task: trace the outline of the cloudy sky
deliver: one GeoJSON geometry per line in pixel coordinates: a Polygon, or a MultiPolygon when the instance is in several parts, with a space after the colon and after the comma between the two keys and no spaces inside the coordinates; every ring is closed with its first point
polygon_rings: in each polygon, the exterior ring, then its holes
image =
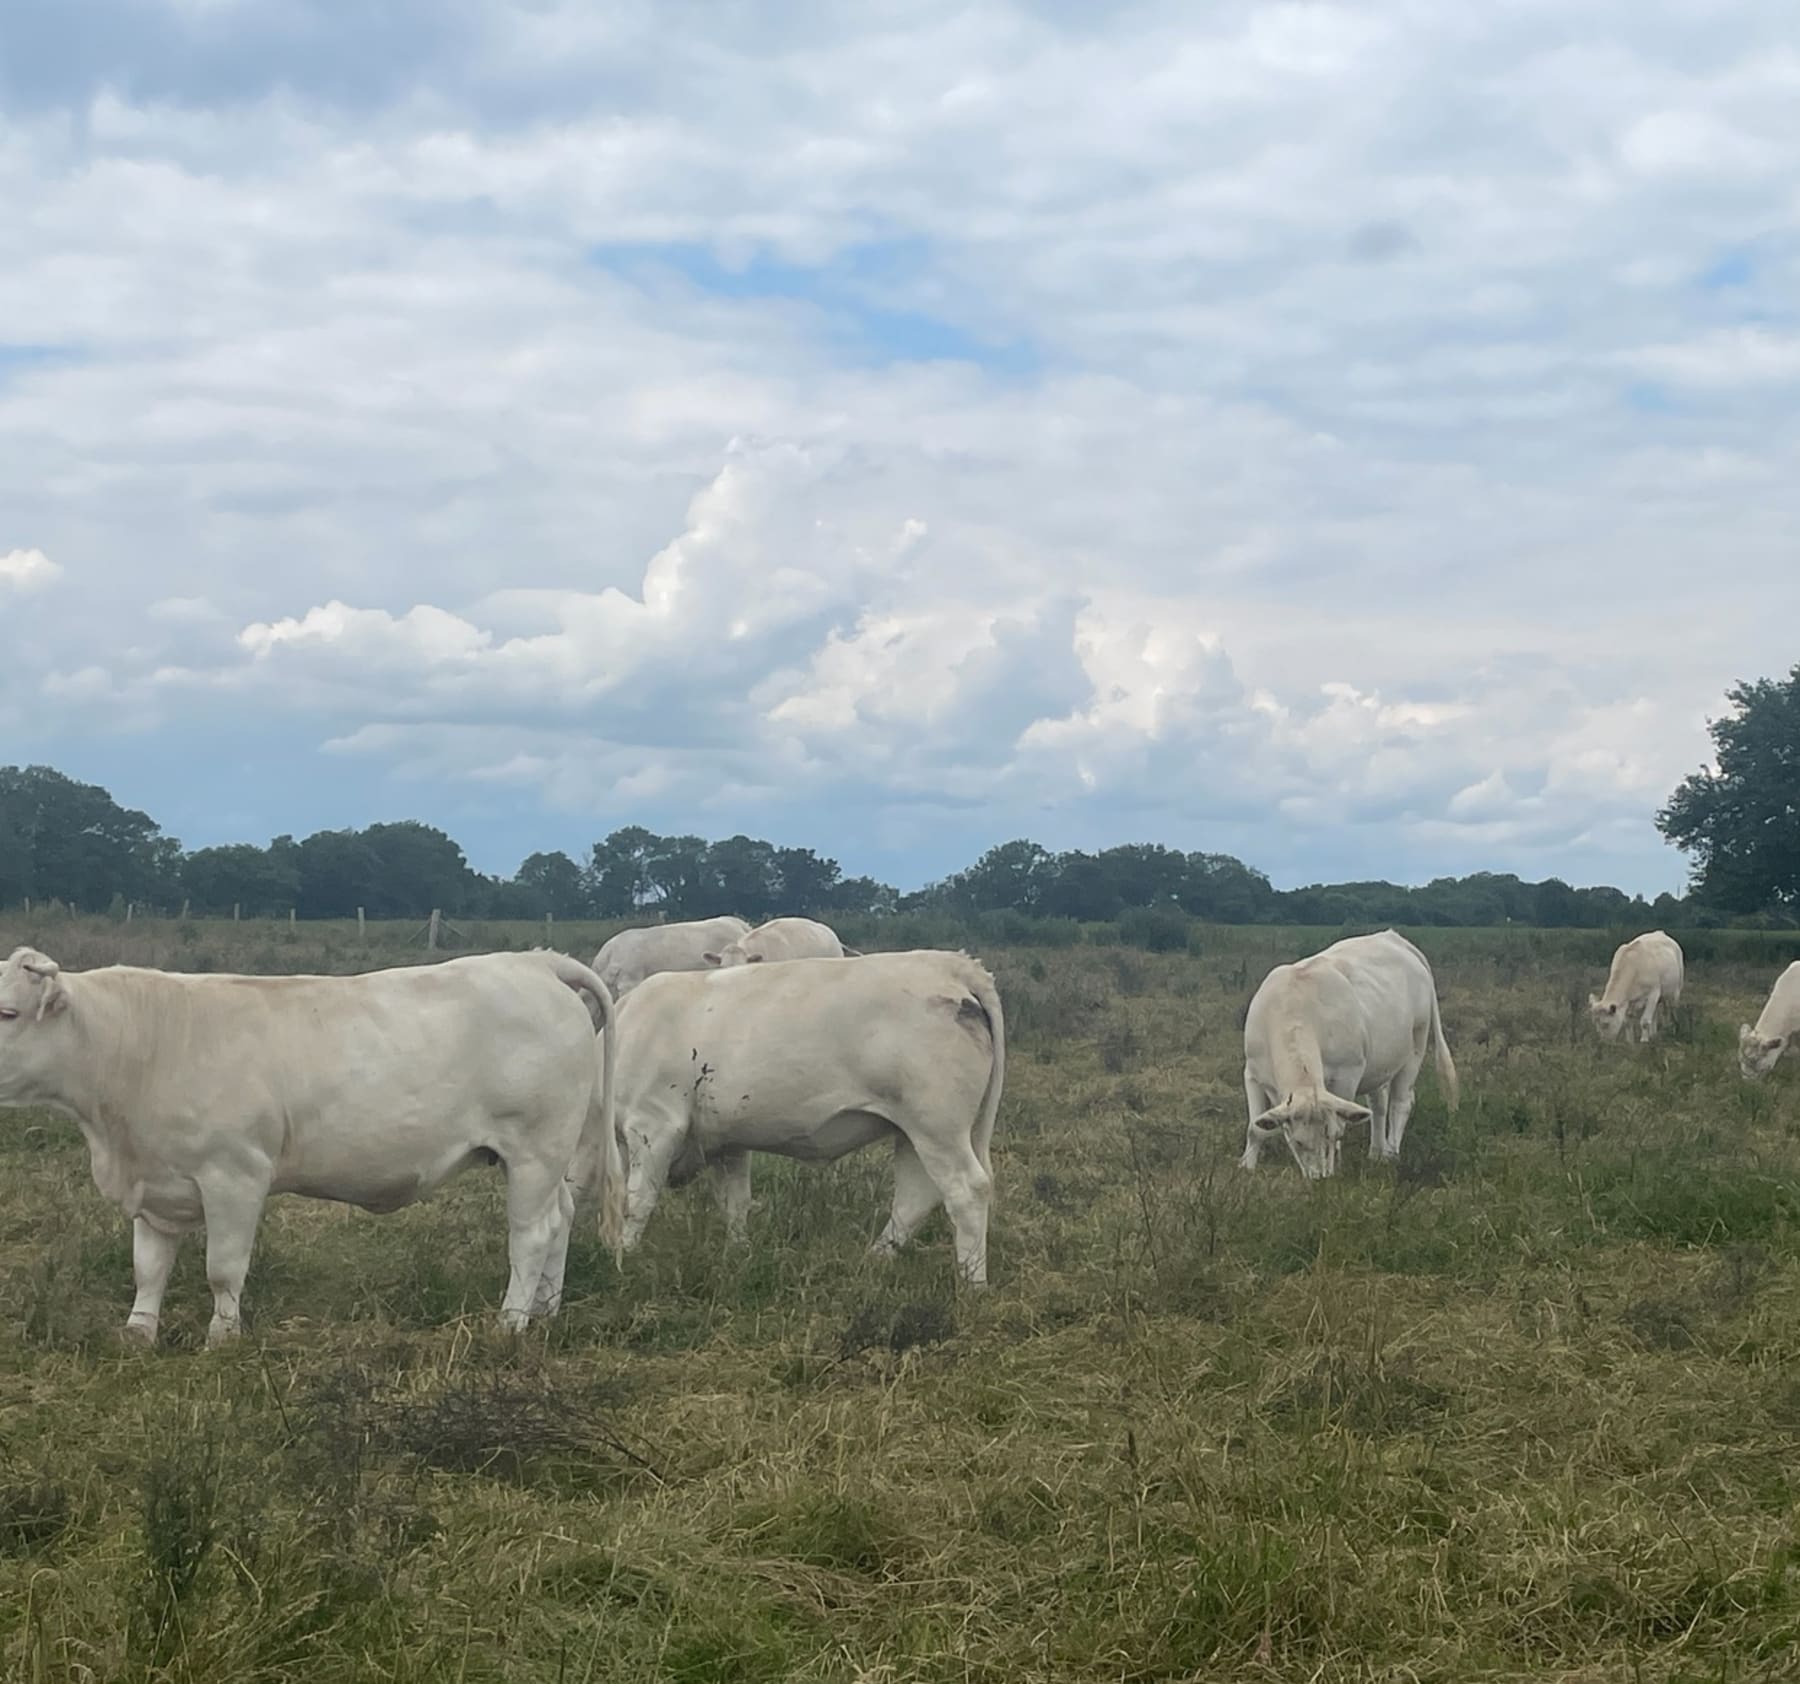
{"type": "Polygon", "coordinates": [[[1786,671],[1800,652],[1800,36],[1785,0],[1587,0],[961,4],[639,0],[7,0],[0,85],[0,761],[42,761],[104,784],[193,845],[414,815],[445,825],[489,871],[628,823],[805,843],[908,887],[1019,834],[1061,847],[1144,840],[1239,853],[1281,882],[1504,869],[1662,890],[1683,876],[1650,822],[1736,678],[1786,671]]]}

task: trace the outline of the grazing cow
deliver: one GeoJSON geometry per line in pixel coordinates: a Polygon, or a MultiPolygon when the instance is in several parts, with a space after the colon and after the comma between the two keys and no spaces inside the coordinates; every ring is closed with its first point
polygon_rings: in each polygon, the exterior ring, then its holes
{"type": "Polygon", "coordinates": [[[618,1117],[630,1160],[624,1245],[636,1245],[665,1185],[683,1185],[710,1163],[720,1173],[719,1195],[733,1239],[745,1237],[750,1199],[749,1152],[771,1152],[809,1162],[829,1162],[882,1138],[893,1142],[895,1184],[890,1218],[872,1249],[891,1255],[942,1201],[953,1221],[959,1269],[969,1283],[985,1284],[987,1215],[992,1186],[989,1147],[1004,1080],[1005,1036],[1001,1002],[989,972],[966,954],[927,950],[844,959],[798,960],[650,978],[621,1005],[617,1071],[618,1117]]]}
{"type": "Polygon", "coordinates": [[[1684,955],[1675,940],[1660,930],[1644,934],[1620,946],[1614,954],[1604,994],[1589,997],[1589,1011],[1599,1033],[1606,1041],[1617,1041],[1633,1010],[1639,1012],[1639,1039],[1646,1042],[1655,1036],[1658,1002],[1665,1003],[1672,1014],[1680,999],[1684,980],[1684,955]]]}
{"type": "Polygon", "coordinates": [[[714,960],[711,954],[750,933],[751,926],[744,920],[730,915],[711,919],[629,929],[617,933],[604,944],[595,957],[592,968],[606,984],[616,1002],[652,974],[705,970],[714,960]]]}
{"type": "Polygon", "coordinates": [[[802,917],[782,917],[763,923],[717,950],[704,954],[707,965],[725,968],[766,962],[813,958],[861,957],[857,950],[845,948],[833,930],[822,923],[802,917]]]}
{"type": "Polygon", "coordinates": [[[338,977],[181,975],[123,966],[70,974],[39,952],[21,947],[0,966],[0,1105],[43,1105],[73,1117],[88,1142],[95,1185],[132,1219],[136,1295],[125,1336],[152,1344],[180,1235],[203,1226],[214,1307],[207,1343],[215,1347],[239,1334],[240,1298],[263,1205],[271,1193],[292,1192],[388,1212],[417,1201],[470,1164],[499,1162],[506,1172],[510,1273],[500,1318],[513,1331],[558,1307],[574,1200],[566,1174],[584,1146],[595,1164],[603,1236],[616,1247],[623,1221],[624,1167],[612,1122],[613,1004],[598,976],[577,961],[546,951],[466,957],[439,964],[338,977]],[[593,1008],[602,1022],[598,1058],[593,1008]]]}
{"type": "Polygon", "coordinates": [[[1787,1046],[1800,1036],[1800,960],[1787,968],[1777,980],[1755,1027],[1739,1025],[1739,1058],[1741,1074],[1747,1079],[1757,1079],[1771,1072],[1787,1046]]]}
{"type": "Polygon", "coordinates": [[[1337,942],[1314,956],[1272,969],[1250,1002],[1245,1023],[1245,1087],[1250,1119],[1242,1167],[1256,1169],[1264,1144],[1283,1137],[1303,1174],[1315,1180],[1335,1172],[1345,1128],[1368,1123],[1372,1158],[1396,1159],[1414,1100],[1414,1087],[1429,1050],[1450,1108],[1457,1106],[1458,1078],[1443,1034],[1433,975],[1423,955],[1407,939],[1390,930],[1337,942]]]}

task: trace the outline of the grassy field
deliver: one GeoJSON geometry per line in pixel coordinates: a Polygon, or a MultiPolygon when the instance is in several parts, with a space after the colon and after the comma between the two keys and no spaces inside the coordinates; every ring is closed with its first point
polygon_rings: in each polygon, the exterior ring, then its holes
{"type": "MultiPolygon", "coordinates": [[[[887,1209],[884,1151],[819,1172],[759,1159],[752,1246],[733,1255],[705,1186],[671,1194],[621,1274],[582,1222],[563,1316],[515,1340],[490,1325],[505,1273],[499,1177],[472,1173],[430,1204],[387,1218],[288,1199],[271,1206],[245,1298],[249,1337],[225,1354],[200,1350],[209,1308],[198,1245],[184,1248],[154,1354],[115,1345],[131,1297],[128,1226],[94,1191],[74,1126],[30,1112],[0,1115],[0,1674],[23,1680],[863,1681],[1392,1680],[1776,1680],[1800,1673],[1800,1070],[1742,1084],[1733,1049],[1778,968],[1774,946],[1694,959],[1675,1031],[1652,1048],[1597,1046],[1584,1021],[1613,937],[1412,931],[1434,960],[1465,1104],[1449,1119],[1428,1074],[1398,1170],[1370,1168],[1353,1140],[1338,1180],[1307,1186],[1290,1164],[1242,1175],[1241,1010],[1266,968],[1339,932],[1205,929],[1186,955],[1098,947],[987,950],[1010,1016],[987,1295],[957,1291],[941,1214],[896,1267],[862,1255],[887,1209]]],[[[32,937],[71,967],[125,958],[183,968],[334,971],[407,959],[401,931],[358,947],[353,926],[38,925],[0,916],[0,950],[32,937]]],[[[559,945],[588,956],[600,932],[558,927],[559,945]]],[[[529,946],[534,931],[490,926],[479,941],[529,946]]]]}

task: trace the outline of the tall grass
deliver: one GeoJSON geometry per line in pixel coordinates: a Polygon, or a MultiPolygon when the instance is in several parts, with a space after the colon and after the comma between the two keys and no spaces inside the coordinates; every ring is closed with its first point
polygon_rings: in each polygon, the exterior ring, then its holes
{"type": "MultiPolygon", "coordinates": [[[[0,1679],[79,1680],[964,1681],[1785,1679],[1800,1675],[1800,1560],[1793,1449],[1800,1436],[1800,1076],[1741,1084],[1732,1039],[1778,969],[1752,943],[1691,964],[1689,1006],[1669,1038],[1646,1048],[1597,1046],[1584,1020],[1611,946],[1581,933],[1425,931],[1466,1098],[1451,1118],[1428,1078],[1397,1169],[1370,1166],[1354,1141],[1339,1179],[1311,1187],[1277,1164],[1243,1175],[1240,1010],[1265,969],[1340,932],[1202,929],[1185,952],[1102,945],[988,947],[1013,1031],[987,1295],[958,1291],[941,1215],[894,1266],[864,1256],[887,1203],[887,1163],[874,1152],[822,1171],[759,1159],[750,1248],[732,1252],[705,1187],[672,1194],[621,1274],[581,1227],[561,1319],[514,1340],[491,1326],[505,1272],[499,1177],[471,1173],[426,1205],[386,1218],[288,1199],[271,1205],[245,1299],[250,1335],[237,1351],[202,1351],[209,1302],[197,1246],[178,1263],[156,1353],[115,1345],[130,1298],[130,1236],[93,1190],[75,1129],[47,1115],[0,1115],[0,1679]]],[[[344,970],[424,956],[393,933],[334,926],[23,925],[0,919],[0,946],[32,938],[72,966],[124,958],[192,967],[344,970]]],[[[531,945],[541,928],[491,926],[488,944],[531,945]]],[[[600,931],[557,929],[582,954],[600,931]]]]}

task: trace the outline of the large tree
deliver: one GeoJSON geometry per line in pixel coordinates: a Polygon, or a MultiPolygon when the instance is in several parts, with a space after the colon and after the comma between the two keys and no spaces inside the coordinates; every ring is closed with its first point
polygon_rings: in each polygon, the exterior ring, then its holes
{"type": "Polygon", "coordinates": [[[1703,768],[1682,782],[1656,819],[1660,831],[1693,860],[1695,898],[1727,913],[1754,913],[1779,904],[1800,902],[1800,664],[1784,680],[1766,679],[1736,684],[1728,694],[1733,711],[1709,725],[1718,769],[1703,768]]]}
{"type": "Polygon", "coordinates": [[[604,841],[594,843],[587,872],[590,904],[597,915],[604,918],[634,917],[653,895],[647,860],[657,839],[647,828],[633,825],[614,830],[604,841]]]}
{"type": "Polygon", "coordinates": [[[819,855],[810,848],[789,847],[776,849],[774,855],[774,870],[779,883],[777,899],[783,911],[793,916],[829,909],[841,879],[841,869],[837,861],[819,855]]]}
{"type": "Polygon", "coordinates": [[[197,911],[223,914],[238,906],[251,917],[284,914],[298,901],[300,876],[292,839],[279,839],[290,843],[286,849],[275,845],[266,849],[250,844],[231,844],[198,850],[186,856],[181,865],[181,885],[197,911]]]}
{"type": "Polygon", "coordinates": [[[548,912],[558,918],[571,919],[586,916],[590,908],[589,885],[582,868],[564,852],[534,852],[521,865],[510,887],[519,891],[517,902],[529,908],[529,915],[538,916],[548,912]]]}
{"type": "Polygon", "coordinates": [[[181,846],[143,812],[120,807],[103,788],[78,782],[48,767],[0,767],[0,900],[58,898],[91,910],[103,909],[117,897],[130,901],[165,901],[176,895],[181,846]]]}
{"type": "Polygon", "coordinates": [[[775,911],[778,880],[774,845],[739,834],[712,844],[707,852],[707,867],[716,890],[719,910],[743,917],[754,924],[766,919],[775,911]]]}

